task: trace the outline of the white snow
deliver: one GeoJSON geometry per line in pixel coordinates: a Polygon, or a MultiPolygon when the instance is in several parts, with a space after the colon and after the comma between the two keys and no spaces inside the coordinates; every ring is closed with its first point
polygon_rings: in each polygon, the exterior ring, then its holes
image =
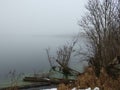
{"type": "Polygon", "coordinates": [[[57,90],[57,88],[52,88],[50,89],[42,89],[45,90],[57,90]]]}
{"type": "Polygon", "coordinates": [[[75,88],[71,89],[74,90],[78,90],[75,88]]]}

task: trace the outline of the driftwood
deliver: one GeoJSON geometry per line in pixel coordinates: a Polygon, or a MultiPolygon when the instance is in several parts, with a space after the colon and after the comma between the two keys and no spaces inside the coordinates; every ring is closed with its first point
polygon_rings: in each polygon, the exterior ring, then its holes
{"type": "Polygon", "coordinates": [[[60,82],[56,80],[51,80],[47,78],[35,77],[25,77],[23,80],[23,81],[28,82],[44,82],[57,84],[60,82]]]}
{"type": "Polygon", "coordinates": [[[74,82],[76,80],[72,79],[63,79],[53,78],[49,79],[51,78],[47,78],[33,77],[25,77],[23,80],[23,81],[28,82],[35,82],[33,83],[38,82],[44,83],[45,82],[50,84],[54,84],[67,83],[74,82]]]}

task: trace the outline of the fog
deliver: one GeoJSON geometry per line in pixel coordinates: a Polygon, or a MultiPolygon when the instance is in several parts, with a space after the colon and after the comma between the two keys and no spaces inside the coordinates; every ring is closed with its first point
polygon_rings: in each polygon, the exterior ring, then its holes
{"type": "Polygon", "coordinates": [[[86,2],[86,0],[0,0],[0,34],[3,35],[11,35],[15,34],[16,35],[20,34],[44,35],[64,34],[71,34],[76,33],[79,31],[79,27],[77,23],[79,19],[80,19],[84,12],[83,11],[85,10],[84,5],[86,2]]]}
{"type": "MultiPolygon", "coordinates": [[[[71,35],[78,33],[80,30],[80,28],[77,23],[78,21],[84,13],[85,9],[83,4],[88,3],[84,0],[0,0],[0,88],[3,84],[4,81],[5,85],[9,79],[5,76],[9,73],[8,72],[14,69],[18,72],[22,72],[26,74],[33,73],[33,71],[37,71],[41,72],[48,71],[50,67],[47,58],[45,49],[50,47],[51,51],[51,54],[54,55],[56,51],[57,47],[64,45],[67,42],[72,39],[71,35]],[[70,36],[71,37],[66,37],[66,36],[70,36]]],[[[76,61],[74,59],[74,61],[73,65],[75,69],[77,65],[81,67],[80,69],[82,69],[83,64],[79,65],[77,59],[76,61]]],[[[80,43],[83,43],[82,39],[80,43]]]]}

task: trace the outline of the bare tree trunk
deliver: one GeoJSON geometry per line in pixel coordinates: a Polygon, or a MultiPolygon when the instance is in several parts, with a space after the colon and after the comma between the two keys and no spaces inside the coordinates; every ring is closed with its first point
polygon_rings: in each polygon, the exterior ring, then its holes
{"type": "Polygon", "coordinates": [[[91,48],[91,53],[93,53],[94,54],[88,57],[90,57],[89,60],[90,66],[91,64],[94,68],[97,75],[98,76],[99,76],[100,70],[102,67],[106,67],[105,68],[109,65],[107,64],[113,61],[112,60],[117,56],[120,55],[120,0],[89,0],[87,5],[86,8],[88,10],[88,14],[87,14],[84,16],[79,24],[81,27],[85,32],[87,36],[89,41],[90,41],[89,45],[93,47],[88,47],[88,49],[91,48]]]}

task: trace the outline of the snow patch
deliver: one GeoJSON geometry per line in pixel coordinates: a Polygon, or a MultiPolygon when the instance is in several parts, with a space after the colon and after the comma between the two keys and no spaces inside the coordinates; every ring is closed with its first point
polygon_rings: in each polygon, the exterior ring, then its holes
{"type": "Polygon", "coordinates": [[[71,89],[74,90],[78,90],[75,88],[71,89]]]}
{"type": "Polygon", "coordinates": [[[50,89],[42,89],[45,90],[57,90],[57,88],[52,88],[50,89]]]}

